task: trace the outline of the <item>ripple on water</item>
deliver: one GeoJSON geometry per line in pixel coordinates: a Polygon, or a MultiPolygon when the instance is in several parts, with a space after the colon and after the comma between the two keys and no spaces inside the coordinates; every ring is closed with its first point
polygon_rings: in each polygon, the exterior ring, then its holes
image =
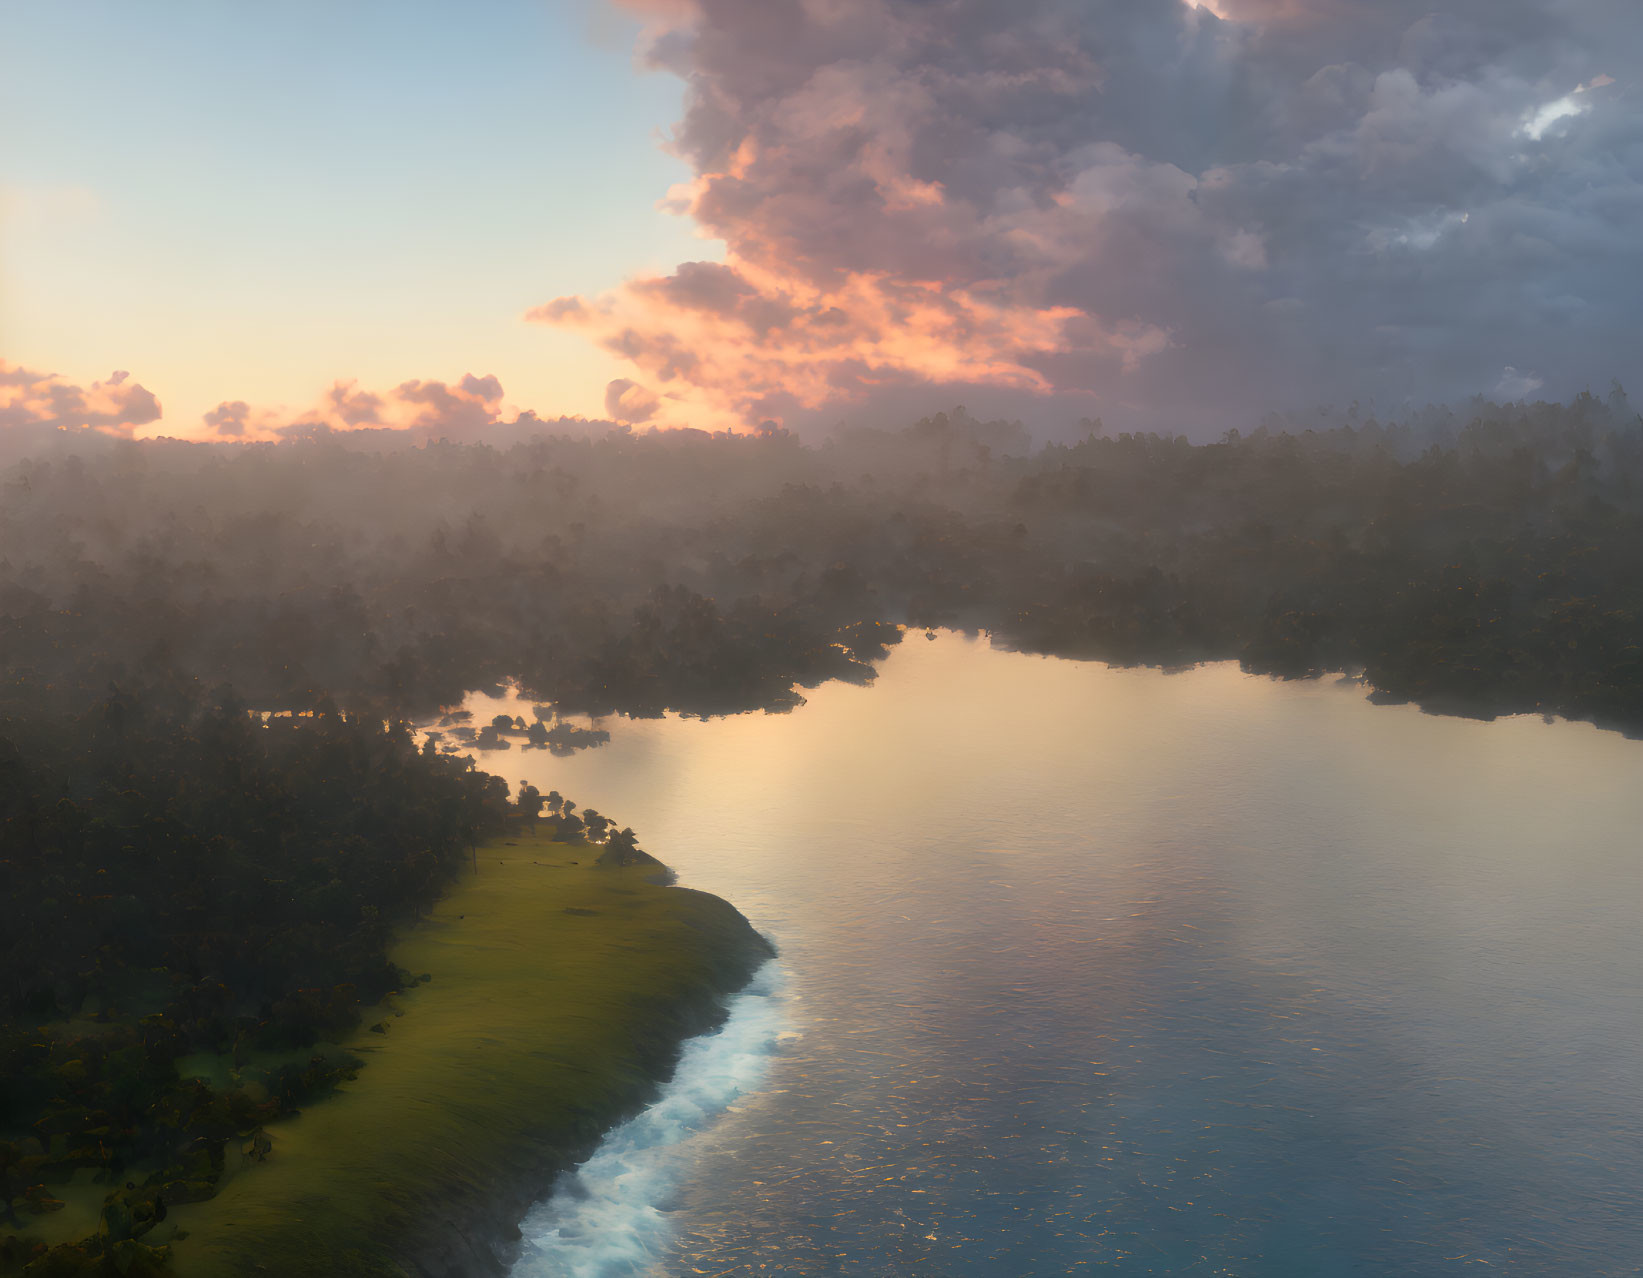
{"type": "MultiPolygon", "coordinates": [[[[621,1136],[587,1182],[532,1216],[527,1274],[1009,1278],[1089,1272],[1302,1278],[1495,1272],[1563,1278],[1643,1273],[1643,747],[1580,724],[1446,719],[1367,703],[1358,688],[1254,679],[1225,664],[1174,675],[1020,656],[951,635],[898,648],[872,688],[824,686],[791,715],[616,723],[608,746],[570,759],[517,758],[519,773],[630,823],[687,883],[725,896],[777,940],[787,984],[768,997],[733,1108],[707,1094],[655,1128],[621,1136]],[[772,1054],[773,1025],[804,1036],[772,1054]]],[[[481,719],[516,705],[473,700],[481,719]]]]}

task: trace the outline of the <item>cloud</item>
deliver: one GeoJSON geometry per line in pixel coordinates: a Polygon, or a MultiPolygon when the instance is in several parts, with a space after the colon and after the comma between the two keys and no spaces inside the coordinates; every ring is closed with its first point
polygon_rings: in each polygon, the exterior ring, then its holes
{"type": "Polygon", "coordinates": [[[203,421],[217,436],[237,438],[245,435],[252,413],[250,406],[244,401],[226,401],[218,404],[216,408],[203,414],[203,421]]]}
{"type": "Polygon", "coordinates": [[[336,382],[325,394],[322,407],[323,419],[342,428],[359,428],[381,425],[385,402],[380,396],[358,390],[355,381],[336,382]]]}
{"type": "Polygon", "coordinates": [[[0,431],[29,427],[40,429],[91,429],[109,435],[129,435],[137,428],[158,420],[162,412],[156,397],[122,371],[113,372],[108,379],[82,387],[53,374],[42,374],[0,360],[0,431]]]}
{"type": "Polygon", "coordinates": [[[481,378],[468,373],[454,387],[439,381],[406,381],[391,391],[388,420],[377,423],[408,430],[415,438],[431,440],[448,439],[454,442],[477,439],[499,419],[503,390],[497,378],[489,375],[481,378]]]}
{"type": "Polygon", "coordinates": [[[225,401],[202,416],[208,437],[249,442],[287,438],[320,430],[343,431],[372,430],[396,432],[416,442],[441,440],[468,441],[482,438],[506,422],[502,406],[504,391],[497,377],[468,374],[453,384],[438,380],[410,379],[383,393],[364,391],[353,381],[336,381],[313,406],[297,411],[275,407],[252,406],[243,401],[225,401]]]}
{"type": "Polygon", "coordinates": [[[724,246],[723,258],[537,307],[531,319],[575,329],[632,364],[667,421],[829,420],[922,395],[971,390],[1036,421],[1098,413],[1114,424],[1221,427],[1283,404],[1354,398],[1386,403],[1465,396],[1492,385],[1504,364],[1537,366],[1556,393],[1634,373],[1643,347],[1643,240],[1643,110],[1621,71],[1643,54],[1643,29],[1624,0],[1222,0],[1212,8],[1158,0],[793,0],[647,1],[646,59],[686,80],[688,105],[670,143],[694,174],[669,200],[724,246]]]}
{"type": "Polygon", "coordinates": [[[1511,366],[1507,366],[1493,388],[1495,393],[1508,401],[1520,400],[1540,389],[1544,383],[1542,379],[1529,372],[1521,371],[1511,366]]]}
{"type": "MultiPolygon", "coordinates": [[[[177,423],[176,435],[217,443],[252,444],[327,432],[369,432],[378,441],[398,440],[401,444],[489,440],[504,445],[545,433],[597,436],[618,428],[616,422],[563,417],[545,419],[504,407],[505,391],[497,376],[469,374],[455,381],[411,379],[381,393],[361,389],[355,381],[336,381],[309,407],[294,409],[230,399],[203,413],[196,429],[177,423]]],[[[48,440],[64,438],[128,437],[161,421],[161,407],[155,396],[122,371],[85,387],[0,360],[0,463],[24,456],[48,440]]],[[[635,383],[625,383],[617,398],[628,424],[646,420],[659,399],[635,383]]]]}
{"type": "Polygon", "coordinates": [[[607,385],[605,396],[605,411],[613,421],[636,424],[645,422],[654,416],[661,402],[651,391],[629,379],[614,379],[607,385]]]}

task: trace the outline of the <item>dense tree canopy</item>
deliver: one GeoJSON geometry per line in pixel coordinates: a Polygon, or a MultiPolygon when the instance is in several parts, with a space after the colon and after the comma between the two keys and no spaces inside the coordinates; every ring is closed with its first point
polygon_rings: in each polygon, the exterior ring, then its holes
{"type": "Polygon", "coordinates": [[[224,1166],[225,1142],[258,1143],[260,1125],[324,1091],[359,1064],[334,1048],[370,1007],[414,979],[385,958],[390,927],[427,907],[467,861],[469,849],[508,816],[504,784],[457,760],[416,750],[407,727],[323,709],[305,717],[269,717],[248,711],[225,687],[212,697],[174,684],[132,692],[113,687],[87,704],[69,696],[0,704],[0,1078],[0,1224],[27,1230],[18,1213],[58,1206],[47,1187],[88,1168],[113,1187],[134,1178],[104,1211],[104,1238],[85,1252],[67,1247],[39,1272],[124,1272],[157,1259],[138,1242],[157,1209],[211,1195],[224,1166]],[[232,1080],[213,1087],[196,1076],[201,1061],[216,1057],[232,1080]],[[177,1069],[183,1057],[195,1057],[196,1073],[177,1069]]]}
{"type": "Polygon", "coordinates": [[[0,479],[0,641],[13,679],[94,686],[168,669],[232,686],[257,707],[303,706],[328,693],[349,707],[424,714],[508,677],[561,708],[599,713],[714,712],[795,704],[799,687],[835,678],[865,680],[901,625],[985,628],[999,642],[1057,653],[1166,664],[1225,657],[1286,676],[1360,667],[1380,693],[1474,713],[1543,710],[1643,729],[1643,671],[1637,646],[1643,573],[1643,427],[1620,391],[1563,405],[1476,405],[1472,417],[1436,414],[1400,426],[1351,415],[1326,429],[1272,429],[1197,447],[1178,437],[1128,435],[1031,450],[1019,429],[948,413],[898,432],[857,430],[815,449],[784,435],[612,434],[596,439],[543,436],[500,451],[483,445],[410,447],[389,435],[321,435],[281,445],[116,444],[23,462],[0,479]]]}

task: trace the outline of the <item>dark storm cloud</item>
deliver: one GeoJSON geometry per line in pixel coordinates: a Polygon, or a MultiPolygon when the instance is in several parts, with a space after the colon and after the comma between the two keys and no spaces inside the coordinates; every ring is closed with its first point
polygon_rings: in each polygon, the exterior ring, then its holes
{"type": "Polygon", "coordinates": [[[729,248],[724,265],[693,263],[596,298],[558,299],[535,317],[580,328],[636,365],[644,382],[690,410],[795,420],[887,405],[919,387],[991,398],[1036,421],[1103,412],[1110,421],[1179,426],[1235,424],[1267,406],[1372,397],[1386,405],[1543,383],[1555,395],[1635,371],[1642,346],[1643,111],[1631,76],[1643,43],[1635,5],[1602,0],[1221,0],[1220,13],[1170,0],[705,0],[665,8],[649,56],[688,81],[688,107],[673,144],[697,174],[678,203],[729,248]]]}

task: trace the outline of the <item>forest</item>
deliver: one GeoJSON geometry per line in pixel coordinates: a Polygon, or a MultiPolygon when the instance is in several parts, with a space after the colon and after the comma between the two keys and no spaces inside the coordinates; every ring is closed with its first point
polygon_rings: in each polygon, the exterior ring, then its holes
{"type": "Polygon", "coordinates": [[[1466,715],[1558,714],[1643,733],[1643,423],[1618,389],[1565,404],[1493,405],[1388,424],[1356,413],[1194,444],[1181,437],[1102,434],[1036,448],[1020,426],[948,411],[899,430],[853,428],[814,446],[785,433],[526,433],[500,444],[412,444],[389,431],[317,432],[276,444],[210,445],[61,434],[0,473],[0,1136],[0,1268],[37,1275],[159,1272],[165,1257],[140,1241],[169,1204],[210,1197],[230,1142],[256,1155],[260,1126],[322,1095],[360,1065],[334,1047],[370,1008],[421,977],[386,961],[391,930],[429,908],[481,840],[512,822],[542,822],[620,862],[642,858],[632,831],[527,786],[516,796],[456,750],[579,749],[604,738],[565,717],[790,709],[828,679],[863,681],[910,628],[961,627],[1020,650],[1171,668],[1224,658],[1279,677],[1360,674],[1373,696],[1466,715]],[[98,1238],[49,1251],[16,1238],[56,1204],[48,1187],[83,1168],[111,1189],[98,1238]],[[535,720],[472,725],[452,710],[468,691],[509,682],[542,703],[535,720]],[[256,1086],[210,1086],[179,1061],[265,1062],[256,1086]]]}
{"type": "Polygon", "coordinates": [[[0,1069],[7,1085],[0,1095],[0,1238],[9,1235],[0,1263],[42,1274],[150,1272],[164,1256],[140,1240],[171,1206],[213,1196],[229,1142],[258,1153],[262,1125],[324,1094],[361,1064],[332,1047],[357,1025],[362,1011],[418,978],[385,959],[390,927],[430,905],[479,839],[509,816],[503,783],[450,758],[419,752],[406,729],[324,708],[303,719],[252,714],[226,688],[209,697],[188,684],[156,684],[137,692],[112,689],[90,701],[6,698],[0,719],[0,1069]],[[50,1190],[85,1168],[113,1192],[90,1247],[26,1244],[29,1221],[63,1206],[50,1190]],[[215,1087],[177,1066],[183,1060],[232,1063],[238,1084],[215,1087]]]}
{"type": "Polygon", "coordinates": [[[314,433],[279,445],[75,440],[16,464],[0,478],[0,645],[13,686],[101,688],[170,674],[231,687],[256,708],[307,708],[326,695],[347,709],[420,718],[506,679],[563,713],[706,714],[797,705],[804,687],[832,679],[863,680],[904,628],[960,627],[1029,651],[1169,666],[1226,658],[1283,677],[1360,672],[1376,696],[1472,715],[1545,712],[1643,731],[1643,424],[1619,387],[1565,404],[1493,405],[1388,424],[1351,412],[1327,425],[1275,421],[1252,434],[1196,445],[1179,436],[1100,435],[1034,448],[1020,426],[945,412],[901,430],[845,429],[817,447],[780,432],[742,436],[678,432],[515,435],[507,446],[409,443],[394,432],[314,433]]]}
{"type": "Polygon", "coordinates": [[[509,804],[505,782],[414,740],[407,724],[341,713],[328,701],[299,715],[252,712],[225,686],[207,694],[186,683],[156,683],[137,693],[111,688],[91,701],[7,699],[0,714],[0,1078],[0,1271],[55,1274],[159,1272],[164,1253],[140,1242],[170,1207],[214,1196],[231,1146],[258,1158],[267,1152],[261,1126],[322,1097],[362,1065],[338,1047],[369,1010],[429,976],[397,969],[385,955],[394,928],[431,907],[483,838],[510,827],[534,826],[563,842],[596,844],[599,863],[656,866],[628,828],[526,784],[509,804]],[[98,1238],[49,1250],[26,1242],[31,1222],[64,1206],[51,1190],[81,1171],[112,1190],[98,1238]]]}

